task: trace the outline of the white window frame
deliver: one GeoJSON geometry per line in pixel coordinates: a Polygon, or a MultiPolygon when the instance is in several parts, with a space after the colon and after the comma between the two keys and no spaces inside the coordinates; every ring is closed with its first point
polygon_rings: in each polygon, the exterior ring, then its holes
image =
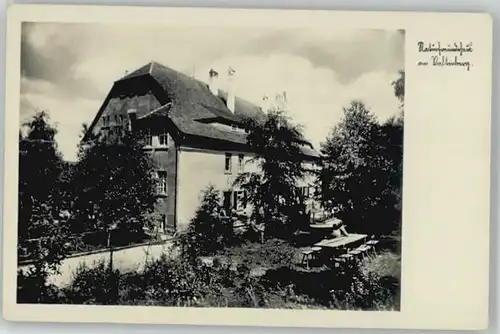
{"type": "Polygon", "coordinates": [[[225,156],[224,165],[224,172],[227,174],[231,174],[232,172],[232,154],[230,153],[225,153],[224,158],[225,156]]]}
{"type": "Polygon", "coordinates": [[[165,132],[159,134],[158,139],[158,146],[161,147],[167,147],[168,141],[168,135],[166,131],[163,131],[165,132]],[[163,137],[164,138],[164,142],[162,145],[161,141],[163,137]]]}
{"type": "Polygon", "coordinates": [[[160,171],[156,171],[155,175],[156,183],[156,191],[158,195],[165,195],[165,197],[168,193],[167,173],[167,172],[163,170],[158,170],[160,171]]]}

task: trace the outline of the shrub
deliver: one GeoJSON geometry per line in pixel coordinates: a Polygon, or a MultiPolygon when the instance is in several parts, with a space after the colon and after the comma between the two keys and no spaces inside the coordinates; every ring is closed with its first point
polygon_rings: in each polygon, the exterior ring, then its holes
{"type": "Polygon", "coordinates": [[[109,266],[104,262],[99,262],[96,266],[92,268],[80,266],[75,273],[73,281],[68,287],[64,289],[64,293],[69,303],[82,304],[92,304],[107,305],[118,304],[119,298],[119,291],[120,281],[122,274],[117,270],[110,270],[109,266]]]}
{"type": "Polygon", "coordinates": [[[163,305],[186,306],[191,306],[195,305],[207,294],[212,290],[217,290],[218,286],[216,281],[212,276],[212,270],[204,266],[195,267],[191,263],[178,258],[174,259],[168,258],[164,255],[159,260],[149,263],[146,267],[142,275],[144,283],[146,298],[153,301],[159,302],[163,305]]]}
{"type": "Polygon", "coordinates": [[[46,304],[59,303],[61,300],[61,295],[57,287],[47,282],[47,277],[42,275],[34,275],[29,273],[25,273],[19,269],[17,277],[17,303],[42,303],[46,304]]]}
{"type": "Polygon", "coordinates": [[[333,305],[337,308],[346,309],[379,310],[399,310],[400,304],[399,295],[400,261],[400,257],[395,254],[387,252],[379,255],[373,258],[367,258],[357,266],[350,268],[344,272],[344,281],[348,284],[338,289],[331,292],[332,300],[333,305]]]}
{"type": "Polygon", "coordinates": [[[200,256],[210,255],[230,244],[233,236],[233,227],[231,222],[221,220],[218,214],[222,209],[218,192],[211,184],[203,193],[202,202],[190,224],[187,232],[183,234],[179,237],[178,242],[184,256],[189,260],[193,261],[200,256]]]}

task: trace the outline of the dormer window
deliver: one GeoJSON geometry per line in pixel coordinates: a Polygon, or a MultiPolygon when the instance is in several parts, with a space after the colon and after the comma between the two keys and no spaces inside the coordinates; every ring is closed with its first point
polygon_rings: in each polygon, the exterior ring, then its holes
{"type": "Polygon", "coordinates": [[[168,143],[168,133],[165,131],[160,133],[153,131],[149,130],[145,130],[145,147],[148,148],[166,148],[168,143]]]}

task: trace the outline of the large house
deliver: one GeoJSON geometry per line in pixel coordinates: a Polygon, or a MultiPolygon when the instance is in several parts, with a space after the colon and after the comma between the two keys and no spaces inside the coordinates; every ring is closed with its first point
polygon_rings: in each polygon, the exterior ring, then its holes
{"type": "MultiPolygon", "coordinates": [[[[244,117],[262,118],[266,115],[262,109],[236,96],[233,90],[223,91],[218,88],[218,73],[212,69],[208,74],[207,84],[155,62],[151,62],[115,82],[86,134],[100,134],[107,138],[123,128],[133,131],[140,129],[145,132],[147,137],[145,149],[152,155],[157,169],[156,174],[158,181],[158,201],[155,209],[162,215],[161,229],[169,232],[185,230],[198,207],[201,192],[210,184],[221,190],[223,203],[228,208],[242,209],[244,193],[232,187],[234,179],[239,173],[256,170],[256,166],[248,161],[253,155],[246,143],[246,133],[240,124],[244,117]]],[[[312,163],[318,157],[312,146],[303,148],[304,156],[304,163],[312,163]]],[[[305,196],[309,194],[310,180],[304,180],[303,189],[305,196]]],[[[229,70],[227,75],[234,81],[234,71],[229,70]]]]}

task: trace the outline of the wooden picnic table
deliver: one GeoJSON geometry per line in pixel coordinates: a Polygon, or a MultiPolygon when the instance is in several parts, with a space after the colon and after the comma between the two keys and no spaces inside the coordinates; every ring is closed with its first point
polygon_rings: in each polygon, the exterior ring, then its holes
{"type": "Polygon", "coordinates": [[[366,238],[368,236],[365,234],[349,234],[348,236],[340,237],[332,239],[325,239],[313,245],[315,246],[325,248],[334,249],[344,247],[350,244],[352,244],[362,240],[366,238]]]}

